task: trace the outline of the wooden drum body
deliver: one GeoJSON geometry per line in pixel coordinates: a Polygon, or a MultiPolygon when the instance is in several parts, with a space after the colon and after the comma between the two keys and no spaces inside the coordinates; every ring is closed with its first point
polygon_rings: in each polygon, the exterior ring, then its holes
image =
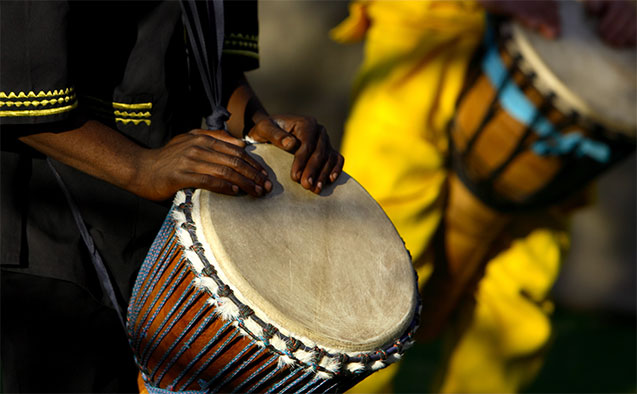
{"type": "Polygon", "coordinates": [[[130,342],[149,392],[176,391],[212,392],[325,392],[344,391],[371,373],[397,360],[412,342],[412,335],[417,326],[419,306],[415,276],[409,256],[399,236],[380,208],[354,180],[344,174],[317,197],[289,179],[292,156],[268,144],[248,147],[267,169],[274,189],[264,198],[224,196],[201,190],[180,192],[140,271],[129,308],[128,325],[130,342]]]}
{"type": "Polygon", "coordinates": [[[473,81],[460,99],[456,117],[451,127],[454,169],[463,182],[481,200],[501,212],[542,207],[558,202],[634,151],[637,125],[636,53],[634,49],[615,50],[601,42],[592,23],[581,5],[573,1],[562,1],[560,5],[562,32],[558,40],[549,40],[517,24],[501,25],[497,39],[493,28],[487,33],[485,52],[481,63],[482,73],[473,81]]]}
{"type": "Polygon", "coordinates": [[[443,226],[443,257],[436,260],[436,268],[424,291],[422,318],[428,322],[418,335],[427,340],[438,334],[459,302],[477,282],[490,255],[497,253],[496,242],[519,212],[541,209],[560,202],[634,151],[637,126],[637,102],[636,53],[634,49],[616,50],[608,47],[597,37],[596,28],[579,3],[574,1],[560,1],[561,32],[558,40],[548,40],[534,32],[514,23],[489,26],[476,73],[471,72],[457,105],[457,114],[449,126],[452,170],[449,179],[449,191],[443,226]]]}

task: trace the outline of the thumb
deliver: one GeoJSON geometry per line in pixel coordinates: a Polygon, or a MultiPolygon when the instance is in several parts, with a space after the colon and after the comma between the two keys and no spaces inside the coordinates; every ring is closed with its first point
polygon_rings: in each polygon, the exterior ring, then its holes
{"type": "Polygon", "coordinates": [[[257,123],[248,134],[252,138],[259,142],[269,142],[282,149],[289,152],[293,152],[296,148],[298,141],[295,136],[279,127],[270,117],[257,123]]]}

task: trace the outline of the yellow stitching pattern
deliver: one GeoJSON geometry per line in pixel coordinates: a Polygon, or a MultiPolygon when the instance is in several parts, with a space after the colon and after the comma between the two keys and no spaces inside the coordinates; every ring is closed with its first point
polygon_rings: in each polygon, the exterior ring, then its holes
{"type": "Polygon", "coordinates": [[[44,116],[57,114],[69,111],[77,107],[78,104],[76,100],[73,104],[63,107],[54,108],[38,110],[31,110],[9,111],[0,111],[0,117],[9,117],[32,116],[44,116]]]}
{"type": "Polygon", "coordinates": [[[149,119],[130,119],[116,118],[114,119],[118,122],[123,122],[121,123],[127,124],[131,122],[135,125],[137,125],[142,122],[146,124],[148,126],[150,126],[151,122],[149,119]]]}
{"type": "Polygon", "coordinates": [[[23,91],[17,93],[13,92],[5,93],[7,92],[0,92],[0,99],[27,98],[53,97],[63,95],[68,95],[75,90],[71,87],[69,88],[51,91],[50,90],[46,92],[42,91],[36,94],[35,92],[31,91],[27,93],[21,92],[23,91]]]}
{"type": "Polygon", "coordinates": [[[45,106],[51,104],[51,105],[60,104],[66,103],[72,100],[75,100],[75,95],[70,96],[62,97],[59,98],[46,99],[39,101],[0,101],[0,108],[4,106],[11,107],[16,106],[14,107],[29,106],[41,106],[39,105],[45,106]]]}
{"type": "Polygon", "coordinates": [[[150,102],[146,103],[142,103],[128,104],[124,103],[112,102],[112,105],[114,109],[134,110],[145,109],[152,109],[152,103],[150,102]]]}
{"type": "Polygon", "coordinates": [[[152,103],[133,103],[133,104],[114,102],[109,102],[95,97],[87,96],[86,99],[94,105],[89,105],[89,107],[92,111],[101,113],[102,116],[109,119],[113,119],[117,122],[127,124],[132,122],[135,126],[143,122],[147,126],[151,126],[151,120],[149,119],[152,115],[149,111],[141,112],[134,112],[134,110],[152,109],[152,103]],[[139,118],[148,118],[146,119],[137,119],[139,118]]]}
{"type": "Polygon", "coordinates": [[[124,112],[116,110],[115,109],[114,113],[116,116],[129,117],[144,117],[148,118],[152,116],[150,112],[131,112],[131,113],[124,111],[124,112]]]}
{"type": "Polygon", "coordinates": [[[237,33],[231,33],[226,36],[230,39],[236,39],[246,41],[258,42],[258,35],[252,35],[237,33]]]}
{"type": "Polygon", "coordinates": [[[225,54],[237,55],[241,55],[251,57],[258,59],[259,57],[258,53],[250,51],[244,50],[224,49],[223,52],[225,54]]]}
{"type": "Polygon", "coordinates": [[[229,40],[225,40],[225,44],[228,45],[239,46],[251,48],[258,49],[258,44],[246,41],[229,40]]]}

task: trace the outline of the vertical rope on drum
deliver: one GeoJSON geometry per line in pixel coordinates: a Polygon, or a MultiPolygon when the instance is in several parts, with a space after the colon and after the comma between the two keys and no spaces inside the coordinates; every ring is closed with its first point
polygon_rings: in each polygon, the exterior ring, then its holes
{"type": "Polygon", "coordinates": [[[277,373],[285,369],[288,369],[288,373],[294,373],[294,371],[290,370],[291,369],[286,366],[282,366],[278,364],[278,361],[277,364],[275,368],[269,373],[266,376],[261,379],[249,389],[247,391],[248,393],[253,392],[262,385],[266,382],[273,376],[277,373]]]}
{"type": "Polygon", "coordinates": [[[133,288],[130,300],[127,320],[129,324],[136,319],[142,304],[137,297],[144,284],[149,280],[149,275],[151,271],[154,273],[158,270],[158,264],[155,264],[159,255],[165,250],[170,235],[174,234],[172,222],[169,222],[169,216],[164,221],[161,228],[150,249],[149,253],[144,260],[141,267],[136,281],[133,288]]]}
{"type": "MultiPolygon", "coordinates": [[[[275,355],[271,357],[268,361],[261,366],[246,379],[237,386],[235,388],[232,392],[233,393],[237,393],[245,385],[258,375],[264,370],[277,363],[278,361],[278,357],[279,357],[276,353],[275,355]]],[[[264,350],[267,348],[263,348],[264,350]]]]}
{"type": "Polygon", "coordinates": [[[142,363],[146,364],[152,353],[174,326],[182,317],[186,312],[195,302],[199,297],[206,293],[195,287],[190,283],[184,290],[181,296],[175,303],[156,330],[152,337],[148,342],[146,347],[142,352],[142,363]],[[184,304],[182,304],[187,295],[193,291],[195,291],[184,304]],[[179,311],[176,310],[179,305],[180,307],[179,311]],[[172,318],[171,323],[167,322],[172,318]],[[159,340],[156,340],[159,335],[159,340]]]}
{"type": "MultiPolygon", "coordinates": [[[[171,255],[176,244],[176,241],[173,237],[168,244],[164,246],[157,259],[148,263],[153,267],[149,271],[149,275],[140,286],[141,298],[142,302],[138,302],[134,312],[135,318],[139,317],[139,313],[145,305],[160,279],[170,265],[166,262],[165,264],[166,257],[171,255]]],[[[138,321],[138,324],[142,324],[146,317],[145,315],[141,320],[138,321]]],[[[136,334],[140,328],[136,327],[133,333],[136,334]]]]}
{"type": "MultiPolygon", "coordinates": [[[[153,377],[163,363],[177,346],[179,343],[194,326],[205,313],[209,312],[212,307],[210,304],[206,304],[203,308],[200,309],[197,313],[189,322],[187,326],[183,329],[181,333],[173,342],[170,346],[164,353],[160,360],[155,366],[150,376],[153,377]]],[[[203,324],[216,316],[217,315],[213,312],[205,318],[203,324]]]]}
{"type": "MultiPolygon", "coordinates": [[[[180,375],[172,383],[170,387],[173,387],[194,365],[194,364],[201,360],[204,355],[216,344],[220,337],[224,335],[229,327],[231,327],[230,322],[225,322],[224,324],[217,332],[199,352],[187,365],[182,371],[180,375]]],[[[171,366],[172,367],[180,356],[189,348],[192,343],[200,333],[199,330],[190,337],[189,343],[184,344],[178,353],[165,368],[157,381],[160,381],[171,366]]]]}
{"type": "MultiPolygon", "coordinates": [[[[319,389],[328,382],[333,382],[333,380],[329,379],[322,379],[319,384],[312,388],[312,390],[307,391],[309,392],[319,392],[319,389]]],[[[302,393],[305,388],[302,388],[301,391],[302,393]]],[[[322,391],[325,392],[329,392],[327,391],[322,391]]]]}
{"type": "MultiPolygon", "coordinates": [[[[263,347],[258,347],[258,350],[252,355],[227,377],[218,386],[216,390],[213,390],[213,393],[216,393],[222,387],[231,381],[240,373],[247,367],[251,365],[252,362],[267,349],[263,347]]],[[[255,343],[254,341],[251,343],[255,343]]]]}
{"type": "MultiPolygon", "coordinates": [[[[310,375],[314,373],[314,371],[310,370],[306,370],[306,372],[289,384],[289,385],[279,391],[282,393],[287,392],[285,391],[290,390],[293,388],[298,384],[304,379],[308,378],[310,375]]],[[[309,380],[312,381],[312,379],[309,380]]],[[[298,391],[299,390],[295,391],[298,392],[298,391]]]]}
{"type": "Polygon", "coordinates": [[[488,124],[495,114],[496,106],[503,91],[509,83],[511,78],[521,59],[521,55],[517,55],[512,58],[511,63],[507,69],[507,73],[499,85],[484,117],[481,121],[473,135],[471,136],[466,145],[464,150],[461,154],[462,159],[465,160],[469,154],[473,146],[488,124]]]}
{"type": "Polygon", "coordinates": [[[286,377],[281,380],[275,384],[275,385],[268,389],[265,393],[268,394],[275,392],[278,388],[284,384],[289,380],[294,377],[296,377],[297,373],[299,373],[303,374],[303,370],[300,368],[297,368],[290,370],[286,377]]]}
{"type": "Polygon", "coordinates": [[[141,322],[141,326],[137,331],[135,337],[137,342],[135,350],[139,353],[141,342],[145,338],[149,328],[152,324],[163,306],[173,293],[175,288],[179,285],[186,276],[188,270],[182,260],[180,264],[176,265],[171,272],[168,279],[163,284],[153,299],[144,316],[141,322]],[[161,297],[161,301],[159,307],[154,306],[161,297]],[[146,321],[152,310],[153,312],[148,321],[146,321]],[[178,270],[179,267],[179,275],[175,276],[178,270]],[[171,284],[169,289],[166,291],[169,284],[171,284]]]}
{"type": "MultiPolygon", "coordinates": [[[[169,264],[164,263],[167,259],[168,256],[172,256],[177,245],[176,233],[175,232],[174,227],[170,227],[167,234],[168,238],[165,244],[163,244],[157,257],[157,258],[149,262],[152,267],[149,273],[149,280],[145,280],[141,285],[139,290],[142,292],[142,298],[147,299],[161,276],[169,264]],[[157,262],[161,262],[158,265],[157,262]]],[[[171,220],[170,225],[174,226],[171,220]]]]}
{"type": "Polygon", "coordinates": [[[317,389],[327,381],[329,380],[327,379],[323,379],[316,377],[315,377],[309,381],[302,387],[298,390],[295,391],[298,392],[316,392],[317,389]]]}
{"type": "MultiPolygon", "coordinates": [[[[220,347],[215,350],[193,374],[187,382],[181,385],[181,388],[177,391],[182,391],[196,380],[201,373],[215,360],[228,345],[231,341],[235,339],[239,333],[237,329],[234,329],[229,337],[222,343],[220,347]]],[[[175,387],[178,383],[194,365],[192,361],[188,366],[173,382],[170,387],[175,387]]]]}
{"type": "MultiPolygon", "coordinates": [[[[492,172],[486,180],[486,184],[491,185],[523,150],[526,140],[533,132],[538,121],[552,105],[554,97],[553,92],[543,99],[541,104],[530,123],[526,126],[522,136],[518,141],[515,148],[503,162],[494,170],[492,172]]],[[[519,88],[523,91],[523,86],[519,88]]]]}
{"type": "MultiPolygon", "coordinates": [[[[203,389],[207,389],[211,387],[216,381],[218,379],[231,367],[245,354],[250,350],[255,348],[255,343],[253,340],[249,345],[244,347],[241,351],[234,356],[232,360],[225,365],[212,379],[205,383],[202,387],[203,389]]],[[[212,393],[216,393],[220,387],[222,387],[225,381],[218,385],[216,390],[212,390],[212,393]]]]}

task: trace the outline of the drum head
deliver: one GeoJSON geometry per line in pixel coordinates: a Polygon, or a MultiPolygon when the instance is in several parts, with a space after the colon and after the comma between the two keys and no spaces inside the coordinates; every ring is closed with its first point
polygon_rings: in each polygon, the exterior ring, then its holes
{"type": "Polygon", "coordinates": [[[205,238],[226,277],[242,302],[252,307],[257,315],[294,334],[307,338],[319,345],[345,351],[369,351],[390,342],[404,332],[414,317],[417,294],[415,279],[409,256],[400,237],[382,210],[357,182],[344,173],[318,196],[306,190],[290,179],[292,155],[270,145],[260,144],[248,147],[248,151],[267,168],[273,185],[272,191],[262,199],[249,196],[233,197],[202,191],[197,192],[205,238]]]}
{"type": "Polygon", "coordinates": [[[582,115],[618,131],[622,131],[634,137],[637,129],[637,106],[636,53],[635,49],[614,49],[605,44],[598,36],[596,18],[587,16],[582,5],[575,1],[560,1],[560,10],[562,29],[560,37],[556,40],[548,40],[535,32],[516,24],[512,27],[513,41],[518,48],[524,60],[528,62],[539,78],[543,82],[561,99],[582,115]]]}

